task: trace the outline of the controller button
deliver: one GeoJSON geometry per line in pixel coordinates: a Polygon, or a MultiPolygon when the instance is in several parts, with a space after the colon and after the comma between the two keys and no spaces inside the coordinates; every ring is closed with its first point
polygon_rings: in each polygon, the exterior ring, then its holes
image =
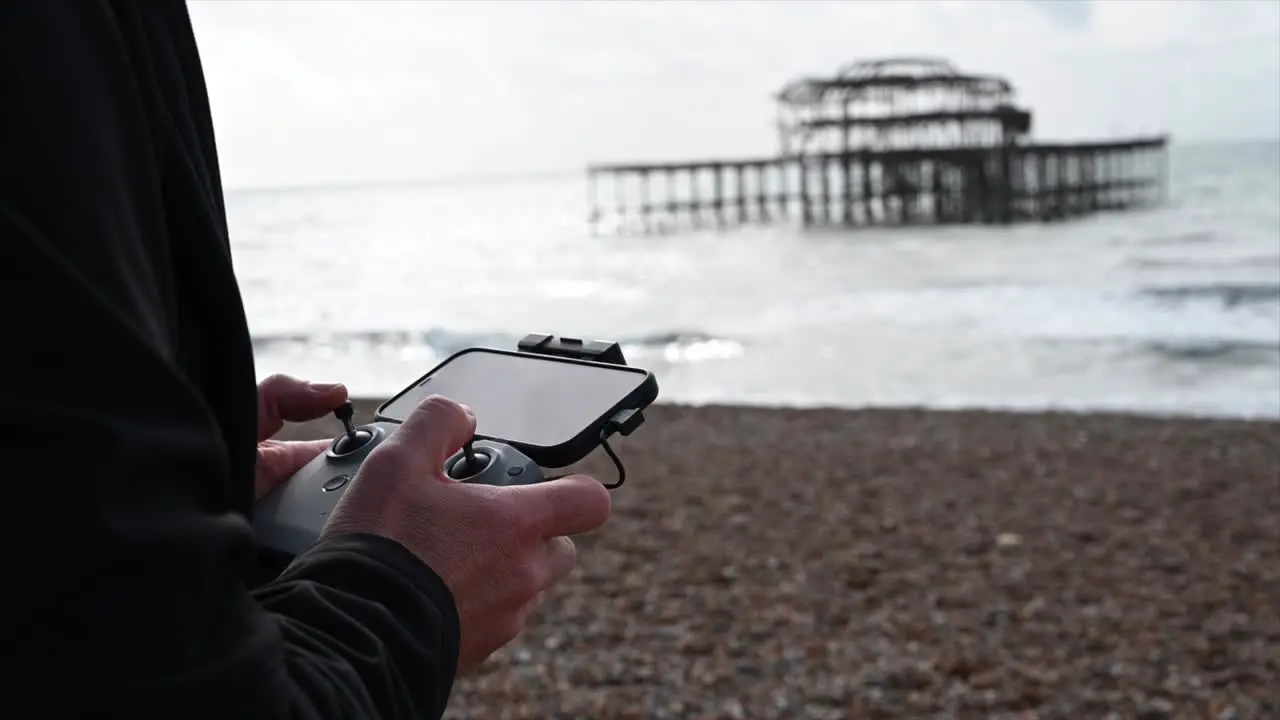
{"type": "Polygon", "coordinates": [[[512,466],[507,469],[507,475],[514,477],[521,475],[525,469],[521,466],[512,466]]]}
{"type": "Polygon", "coordinates": [[[335,491],[342,488],[350,481],[351,477],[346,474],[342,474],[333,477],[326,481],[322,486],[322,490],[325,492],[335,491]]]}

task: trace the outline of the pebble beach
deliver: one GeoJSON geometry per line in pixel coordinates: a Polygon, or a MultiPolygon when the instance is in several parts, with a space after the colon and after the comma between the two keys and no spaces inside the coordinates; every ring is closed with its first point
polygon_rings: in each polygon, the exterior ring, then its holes
{"type": "MultiPolygon", "coordinates": [[[[578,539],[581,566],[548,597],[531,628],[474,675],[457,681],[449,719],[669,718],[1018,718],[1263,719],[1280,717],[1280,423],[1099,415],[897,410],[815,410],[659,405],[647,410],[647,424],[616,446],[628,469],[628,482],[614,493],[614,517],[604,529],[578,539]]],[[[280,438],[330,437],[339,426],[331,419],[287,427],[280,438]]],[[[605,479],[612,467],[599,451],[578,468],[605,479]]],[[[368,418],[379,401],[361,400],[357,418],[368,418]]]]}

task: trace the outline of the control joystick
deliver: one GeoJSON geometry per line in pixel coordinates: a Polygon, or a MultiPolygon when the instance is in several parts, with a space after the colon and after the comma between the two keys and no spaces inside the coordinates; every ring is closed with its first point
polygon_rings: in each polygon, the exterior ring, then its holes
{"type": "Polygon", "coordinates": [[[444,473],[452,479],[465,483],[503,486],[535,484],[545,479],[540,467],[524,454],[505,444],[484,440],[468,442],[461,450],[445,461],[444,473]]]}
{"type": "Polygon", "coordinates": [[[464,481],[480,474],[487,468],[492,459],[489,453],[483,450],[476,453],[473,442],[469,442],[463,447],[461,455],[455,455],[452,462],[446,462],[445,473],[454,480],[464,481]]]}
{"type": "Polygon", "coordinates": [[[329,451],[331,456],[338,457],[348,455],[367,445],[374,437],[374,432],[365,428],[355,428],[353,424],[354,408],[350,401],[346,401],[334,411],[334,415],[343,425],[344,433],[335,439],[329,451]]]}

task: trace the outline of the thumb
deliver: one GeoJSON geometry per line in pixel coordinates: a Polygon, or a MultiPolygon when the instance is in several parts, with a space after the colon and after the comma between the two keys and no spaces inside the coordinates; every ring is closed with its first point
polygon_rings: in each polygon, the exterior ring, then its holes
{"type": "Polygon", "coordinates": [[[442,472],[445,461],[475,436],[476,418],[470,409],[450,399],[437,395],[431,395],[422,400],[408,415],[387,443],[405,444],[414,448],[415,457],[423,458],[433,471],[442,472]]]}
{"type": "Polygon", "coordinates": [[[258,436],[259,441],[272,437],[282,428],[285,421],[302,422],[318,419],[334,409],[347,399],[347,390],[342,384],[315,384],[283,374],[275,374],[262,381],[258,387],[258,409],[259,413],[258,436]]]}

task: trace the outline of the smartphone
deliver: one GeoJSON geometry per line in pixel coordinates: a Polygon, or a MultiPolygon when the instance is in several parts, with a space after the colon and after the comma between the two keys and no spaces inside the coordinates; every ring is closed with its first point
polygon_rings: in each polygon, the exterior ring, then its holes
{"type": "Polygon", "coordinates": [[[477,416],[477,438],[507,443],[541,466],[551,468],[565,467],[582,459],[599,445],[600,437],[610,420],[624,410],[642,410],[655,400],[659,390],[653,373],[636,367],[523,352],[471,347],[452,355],[377,409],[377,419],[400,423],[428,395],[440,395],[470,407],[477,416]]]}

